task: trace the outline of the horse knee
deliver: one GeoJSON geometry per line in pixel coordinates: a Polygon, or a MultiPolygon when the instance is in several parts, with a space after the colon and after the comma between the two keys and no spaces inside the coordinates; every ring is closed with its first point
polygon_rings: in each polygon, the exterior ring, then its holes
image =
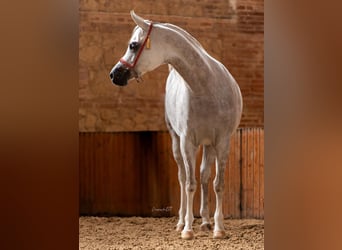
{"type": "Polygon", "coordinates": [[[215,187],[215,193],[219,194],[223,192],[224,188],[222,187],[215,187]]]}
{"type": "Polygon", "coordinates": [[[215,193],[222,193],[224,190],[224,183],[223,179],[222,181],[216,181],[215,179],[214,184],[214,189],[215,193]]]}
{"type": "Polygon", "coordinates": [[[191,182],[187,182],[186,185],[186,190],[191,193],[194,192],[195,192],[197,185],[196,181],[189,181],[191,182]]]}
{"type": "Polygon", "coordinates": [[[174,159],[178,166],[180,172],[182,170],[185,174],[185,170],[183,166],[184,164],[183,159],[180,153],[174,153],[173,155],[174,159]]]}

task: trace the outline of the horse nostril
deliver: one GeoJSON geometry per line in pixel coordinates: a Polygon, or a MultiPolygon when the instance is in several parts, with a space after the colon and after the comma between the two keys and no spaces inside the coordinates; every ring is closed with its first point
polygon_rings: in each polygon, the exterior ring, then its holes
{"type": "Polygon", "coordinates": [[[113,79],[114,75],[113,73],[110,73],[110,78],[113,79]]]}

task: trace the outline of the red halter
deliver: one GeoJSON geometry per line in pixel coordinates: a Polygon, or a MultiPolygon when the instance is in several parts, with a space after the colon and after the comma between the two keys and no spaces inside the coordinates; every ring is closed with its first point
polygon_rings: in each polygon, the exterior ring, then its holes
{"type": "Polygon", "coordinates": [[[140,47],[137,55],[133,62],[134,63],[130,63],[125,60],[122,57],[119,61],[124,65],[129,68],[133,69],[136,65],[140,56],[141,55],[144,48],[146,44],[149,39],[150,34],[152,30],[153,25],[152,21],[149,27],[147,35],[141,47],[140,47]]]}

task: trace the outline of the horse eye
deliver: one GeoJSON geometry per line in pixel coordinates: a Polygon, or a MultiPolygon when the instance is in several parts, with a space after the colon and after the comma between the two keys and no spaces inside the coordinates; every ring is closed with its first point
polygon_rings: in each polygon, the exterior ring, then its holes
{"type": "Polygon", "coordinates": [[[136,50],[139,46],[138,42],[133,42],[129,44],[129,48],[132,50],[136,50]]]}

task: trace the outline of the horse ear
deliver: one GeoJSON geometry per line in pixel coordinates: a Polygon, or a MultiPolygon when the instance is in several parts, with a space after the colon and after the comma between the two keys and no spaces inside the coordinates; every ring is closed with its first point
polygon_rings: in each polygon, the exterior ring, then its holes
{"type": "Polygon", "coordinates": [[[131,10],[130,13],[132,20],[141,28],[145,31],[148,31],[149,27],[150,24],[145,20],[141,17],[136,14],[135,14],[134,10],[131,10]]]}

